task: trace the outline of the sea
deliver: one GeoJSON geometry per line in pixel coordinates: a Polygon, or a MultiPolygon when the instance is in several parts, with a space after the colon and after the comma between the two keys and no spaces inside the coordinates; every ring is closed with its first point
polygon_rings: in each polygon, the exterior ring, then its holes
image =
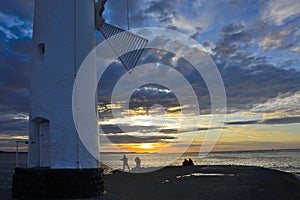
{"type": "MultiPolygon", "coordinates": [[[[153,168],[162,167],[170,165],[175,166],[180,166],[185,158],[191,158],[196,165],[235,165],[256,166],[274,169],[295,174],[296,177],[300,178],[300,149],[295,149],[291,150],[270,150],[248,151],[226,152],[212,152],[203,157],[199,156],[199,153],[169,154],[165,154],[145,153],[143,154],[127,153],[128,163],[131,168],[135,168],[135,158],[139,157],[141,161],[141,167],[146,168],[153,168]]],[[[0,153],[0,189],[7,189],[11,187],[13,173],[16,166],[16,158],[15,153],[0,153]]],[[[120,160],[124,154],[122,153],[101,153],[100,158],[103,165],[113,169],[122,169],[123,165],[122,161],[120,160]]],[[[20,153],[19,156],[18,165],[25,168],[27,164],[27,153],[20,153]]]]}

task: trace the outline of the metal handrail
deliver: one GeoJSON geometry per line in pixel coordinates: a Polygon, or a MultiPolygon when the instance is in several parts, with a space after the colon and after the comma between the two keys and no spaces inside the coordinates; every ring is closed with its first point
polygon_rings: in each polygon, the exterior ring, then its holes
{"type": "Polygon", "coordinates": [[[29,145],[27,144],[32,144],[36,142],[32,141],[27,141],[21,140],[23,141],[16,141],[16,167],[20,167],[19,162],[19,143],[23,143],[29,145]]]}

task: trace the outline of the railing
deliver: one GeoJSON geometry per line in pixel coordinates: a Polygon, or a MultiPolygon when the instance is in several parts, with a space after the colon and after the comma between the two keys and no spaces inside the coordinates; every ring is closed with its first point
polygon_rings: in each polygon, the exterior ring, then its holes
{"type": "Polygon", "coordinates": [[[32,141],[26,141],[22,140],[24,141],[16,141],[16,167],[20,167],[19,158],[19,143],[22,143],[27,144],[25,145],[36,143],[32,141]]]}

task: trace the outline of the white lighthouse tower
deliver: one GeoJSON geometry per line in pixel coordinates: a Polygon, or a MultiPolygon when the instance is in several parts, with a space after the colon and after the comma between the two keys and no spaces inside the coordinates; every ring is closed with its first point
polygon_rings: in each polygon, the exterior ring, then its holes
{"type": "MultiPolygon", "coordinates": [[[[79,68],[82,62],[95,45],[95,0],[35,0],[35,11],[33,36],[31,82],[31,102],[29,155],[28,168],[16,168],[13,183],[13,196],[24,198],[38,197],[67,198],[77,197],[94,196],[100,194],[104,190],[103,185],[102,172],[99,166],[98,160],[91,155],[86,149],[80,140],[75,127],[72,112],[72,94],[74,82],[79,68]]],[[[96,73],[90,77],[90,82],[94,88],[97,83],[96,73]]],[[[98,146],[98,135],[95,135],[95,144],[90,145],[98,146]]],[[[96,134],[98,127],[97,122],[95,122],[93,127],[96,134]]]]}
{"type": "MultiPolygon", "coordinates": [[[[29,167],[71,168],[84,168],[88,167],[97,168],[98,164],[97,160],[89,155],[80,142],[74,123],[72,111],[72,94],[74,82],[78,70],[82,62],[85,58],[95,46],[94,4],[94,0],[71,0],[66,1],[58,0],[36,0],[35,9],[35,15],[33,39],[33,50],[31,78],[31,88],[30,139],[37,142],[30,145],[29,167]]],[[[93,88],[97,83],[96,75],[89,79],[94,79],[93,88]]],[[[97,123],[94,128],[97,130],[97,123]]]]}

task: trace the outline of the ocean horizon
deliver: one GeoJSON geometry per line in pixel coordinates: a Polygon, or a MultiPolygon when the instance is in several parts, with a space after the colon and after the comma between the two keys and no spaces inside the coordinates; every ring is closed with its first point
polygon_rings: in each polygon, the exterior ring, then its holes
{"type": "MultiPolygon", "coordinates": [[[[169,156],[177,153],[168,153],[164,154],[152,153],[127,153],[128,161],[130,167],[135,167],[135,163],[134,161],[135,157],[139,157],[142,161],[142,167],[148,168],[149,167],[162,167],[171,165],[172,166],[181,166],[184,159],[186,158],[190,158],[194,161],[195,165],[232,165],[255,166],[268,168],[296,174],[300,174],[300,149],[276,149],[271,150],[260,150],[238,151],[211,152],[201,159],[198,152],[193,152],[181,154],[178,153],[177,155],[181,155],[173,162],[169,162],[175,157],[169,156]]],[[[100,161],[106,165],[114,169],[121,169],[122,165],[121,159],[124,153],[100,153],[100,161]]]]}

